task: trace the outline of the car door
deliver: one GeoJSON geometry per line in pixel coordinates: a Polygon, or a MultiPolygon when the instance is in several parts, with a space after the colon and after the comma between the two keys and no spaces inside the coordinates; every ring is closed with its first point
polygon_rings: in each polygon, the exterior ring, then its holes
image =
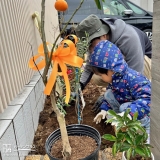
{"type": "Polygon", "coordinates": [[[132,10],[134,15],[135,15],[136,19],[136,22],[134,26],[135,26],[140,29],[142,30],[147,29],[151,29],[152,27],[152,18],[151,14],[150,14],[141,8],[129,1],[125,1],[126,5],[128,5],[128,8],[132,10]]]}
{"type": "Polygon", "coordinates": [[[124,3],[122,2],[124,1],[118,0],[107,0],[104,2],[101,1],[102,5],[102,13],[101,11],[102,16],[100,17],[105,18],[115,18],[122,19],[127,23],[133,25],[137,24],[136,23],[136,19],[134,15],[129,16],[131,17],[126,16],[123,12],[125,10],[129,8],[127,8],[128,6],[124,3]]]}

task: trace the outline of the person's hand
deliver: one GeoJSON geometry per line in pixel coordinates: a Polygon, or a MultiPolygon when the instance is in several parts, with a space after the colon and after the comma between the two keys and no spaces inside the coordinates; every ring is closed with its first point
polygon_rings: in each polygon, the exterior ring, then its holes
{"type": "Polygon", "coordinates": [[[94,119],[94,122],[96,122],[96,124],[100,123],[102,119],[105,119],[107,115],[107,111],[103,110],[101,110],[96,116],[94,119]]]}
{"type": "Polygon", "coordinates": [[[92,111],[96,113],[100,112],[100,107],[103,102],[104,98],[104,96],[102,94],[97,100],[94,105],[92,109],[92,111]]]}

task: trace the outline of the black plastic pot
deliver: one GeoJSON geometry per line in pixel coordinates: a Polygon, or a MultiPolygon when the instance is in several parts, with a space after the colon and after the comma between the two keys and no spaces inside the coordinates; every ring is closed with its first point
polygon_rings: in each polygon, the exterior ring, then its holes
{"type": "MultiPolygon", "coordinates": [[[[73,124],[68,126],[67,125],[67,130],[68,136],[88,136],[94,139],[97,143],[97,147],[95,151],[93,153],[86,157],[80,160],[98,160],[98,153],[100,148],[101,142],[101,137],[98,131],[94,128],[90,126],[81,124],[73,124]]],[[[47,153],[50,159],[51,160],[60,160],[58,159],[53,157],[50,153],[52,147],[57,140],[61,137],[60,133],[60,129],[55,130],[53,133],[52,132],[49,136],[46,141],[45,146],[46,153],[47,153]]]]}

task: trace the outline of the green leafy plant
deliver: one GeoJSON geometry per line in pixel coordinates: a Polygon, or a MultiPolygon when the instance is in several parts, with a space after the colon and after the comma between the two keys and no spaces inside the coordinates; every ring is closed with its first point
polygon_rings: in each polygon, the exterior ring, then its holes
{"type": "Polygon", "coordinates": [[[151,157],[151,153],[150,148],[152,147],[151,145],[146,143],[147,142],[148,134],[147,134],[145,129],[141,125],[140,121],[137,120],[138,114],[138,112],[135,113],[132,119],[131,120],[128,116],[130,111],[130,109],[127,109],[123,116],[117,115],[113,110],[109,110],[108,113],[112,118],[109,119],[105,122],[108,123],[117,123],[117,126],[115,130],[115,136],[110,134],[106,134],[101,137],[105,139],[106,140],[113,141],[114,143],[112,149],[112,153],[114,157],[116,154],[116,153],[125,151],[126,155],[126,159],[128,160],[132,157],[133,158],[138,155],[144,158],[151,157]]]}
{"type": "MultiPolygon", "coordinates": [[[[102,8],[100,0],[95,0],[95,2],[97,6],[97,8],[101,10],[102,8]]],[[[102,0],[102,2],[105,2],[105,0],[102,0]]]]}
{"type": "MultiPolygon", "coordinates": [[[[71,88],[71,92],[77,95],[79,95],[79,93],[78,91],[80,87],[79,83],[80,81],[80,77],[82,73],[82,72],[81,68],[79,68],[71,66],[68,65],[68,69],[67,73],[70,81],[71,88]]],[[[65,93],[66,88],[64,80],[62,76],[57,76],[57,81],[60,85],[62,90],[62,95],[61,95],[57,92],[56,96],[57,94],[56,102],[57,106],[62,113],[67,114],[64,108],[64,107],[68,107],[71,105],[65,103],[65,97],[66,97],[65,93]]],[[[76,46],[77,50],[77,55],[82,58],[84,59],[84,54],[88,53],[87,52],[89,43],[88,42],[88,34],[86,33],[85,37],[81,38],[80,40],[80,37],[76,46]]],[[[82,108],[79,102],[80,97],[78,96],[74,97],[71,93],[70,102],[75,101],[75,109],[77,110],[79,106],[79,111],[76,111],[77,114],[82,114],[82,108]]],[[[82,116],[80,115],[79,115],[80,117],[82,116]]]]}

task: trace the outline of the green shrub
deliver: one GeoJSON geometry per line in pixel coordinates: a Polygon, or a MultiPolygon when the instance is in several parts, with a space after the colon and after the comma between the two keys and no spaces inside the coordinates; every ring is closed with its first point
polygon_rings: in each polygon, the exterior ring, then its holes
{"type": "Polygon", "coordinates": [[[117,123],[117,126],[115,132],[115,136],[108,134],[103,135],[102,138],[107,139],[105,140],[113,141],[114,143],[112,148],[112,152],[113,156],[115,156],[117,152],[121,152],[125,151],[127,160],[128,160],[132,157],[134,157],[137,155],[139,155],[145,158],[147,157],[151,157],[151,153],[150,148],[152,147],[151,145],[146,143],[147,142],[148,134],[147,134],[145,129],[141,125],[140,121],[138,119],[137,121],[138,113],[138,112],[135,113],[132,119],[128,118],[128,115],[130,111],[130,109],[127,109],[125,113],[121,116],[116,114],[113,110],[109,110],[108,113],[112,118],[109,119],[105,122],[108,123],[117,123]]]}

